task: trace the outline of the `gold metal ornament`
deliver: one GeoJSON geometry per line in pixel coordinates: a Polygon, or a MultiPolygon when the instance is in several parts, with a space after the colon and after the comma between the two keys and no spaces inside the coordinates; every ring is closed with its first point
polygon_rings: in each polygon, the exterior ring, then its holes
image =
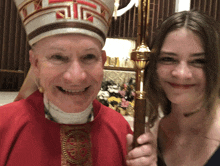
{"type": "Polygon", "coordinates": [[[133,147],[136,147],[140,145],[137,142],[137,138],[142,134],[145,132],[145,128],[146,102],[146,93],[144,90],[144,73],[145,68],[149,61],[150,54],[150,50],[146,43],[146,41],[148,37],[149,17],[150,5],[150,0],[139,0],[138,12],[138,16],[137,37],[137,45],[136,50],[131,53],[131,59],[135,62],[136,74],[136,89],[135,102],[134,111],[135,109],[134,118],[134,140],[133,147]]]}
{"type": "Polygon", "coordinates": [[[44,93],[44,88],[40,86],[39,88],[38,86],[38,89],[40,93],[44,93]]]}

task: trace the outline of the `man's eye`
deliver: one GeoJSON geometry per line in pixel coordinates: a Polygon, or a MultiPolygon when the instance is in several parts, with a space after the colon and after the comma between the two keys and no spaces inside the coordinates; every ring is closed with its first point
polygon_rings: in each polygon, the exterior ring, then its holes
{"type": "Polygon", "coordinates": [[[97,61],[98,57],[96,55],[92,54],[88,54],[86,55],[82,58],[83,62],[87,63],[91,63],[95,61],[97,61]]]}
{"type": "Polygon", "coordinates": [[[96,57],[96,56],[92,54],[88,54],[83,58],[86,59],[95,59],[96,57]]]}
{"type": "Polygon", "coordinates": [[[68,61],[68,57],[67,57],[60,55],[52,55],[50,58],[50,59],[55,60],[66,62],[68,61]]]}

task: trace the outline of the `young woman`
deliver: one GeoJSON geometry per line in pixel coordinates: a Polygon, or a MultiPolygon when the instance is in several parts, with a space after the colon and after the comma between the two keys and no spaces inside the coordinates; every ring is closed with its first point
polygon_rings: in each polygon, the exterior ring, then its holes
{"type": "Polygon", "coordinates": [[[173,15],[163,22],[153,44],[149,65],[147,66],[146,81],[147,92],[149,99],[149,106],[150,118],[152,122],[157,118],[160,109],[164,115],[160,122],[158,132],[158,143],[159,155],[163,162],[163,165],[160,161],[158,165],[177,166],[196,166],[205,165],[219,147],[220,139],[220,111],[219,88],[220,84],[219,80],[220,76],[220,37],[219,24],[209,17],[196,11],[184,11],[173,15]]]}

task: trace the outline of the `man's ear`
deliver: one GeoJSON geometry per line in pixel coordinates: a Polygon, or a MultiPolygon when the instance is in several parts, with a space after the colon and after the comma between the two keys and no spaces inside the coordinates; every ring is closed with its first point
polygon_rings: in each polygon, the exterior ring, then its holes
{"type": "Polygon", "coordinates": [[[102,52],[102,64],[104,68],[105,61],[106,63],[106,57],[107,59],[106,54],[106,53],[103,49],[102,52]]]}
{"type": "Polygon", "coordinates": [[[39,77],[39,67],[37,55],[35,55],[33,50],[29,50],[29,60],[33,69],[34,73],[36,76],[37,77],[39,77]]]}

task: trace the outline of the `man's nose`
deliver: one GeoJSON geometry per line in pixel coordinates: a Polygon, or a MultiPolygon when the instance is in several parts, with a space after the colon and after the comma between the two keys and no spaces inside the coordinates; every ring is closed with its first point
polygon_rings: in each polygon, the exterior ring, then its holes
{"type": "Polygon", "coordinates": [[[79,61],[75,61],[73,62],[69,65],[64,73],[63,77],[65,81],[74,83],[75,84],[79,84],[86,79],[86,71],[84,66],[79,61]]]}

